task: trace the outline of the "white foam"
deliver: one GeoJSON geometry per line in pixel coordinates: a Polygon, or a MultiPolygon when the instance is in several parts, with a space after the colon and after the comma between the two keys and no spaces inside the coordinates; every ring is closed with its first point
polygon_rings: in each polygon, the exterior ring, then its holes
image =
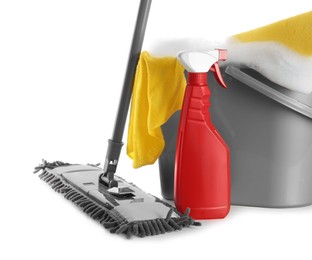
{"type": "Polygon", "coordinates": [[[305,57],[281,44],[274,42],[258,42],[242,43],[232,38],[227,41],[226,46],[228,50],[228,58],[227,62],[232,64],[245,65],[254,69],[259,72],[272,81],[282,86],[292,90],[307,94],[312,93],[312,57],[305,57]]]}
{"type": "Polygon", "coordinates": [[[176,38],[172,39],[158,39],[151,43],[148,50],[152,55],[157,56],[177,56],[178,53],[185,50],[190,51],[203,51],[212,50],[216,48],[217,47],[222,47],[225,43],[221,41],[215,40],[217,41],[211,41],[206,39],[200,38],[176,38]]]}
{"type": "Polygon", "coordinates": [[[212,41],[201,38],[194,38],[190,39],[184,38],[179,39],[165,40],[157,40],[154,44],[150,46],[150,54],[157,56],[176,56],[178,52],[183,50],[198,51],[205,51],[217,48],[224,48],[228,49],[228,59],[226,63],[220,63],[221,66],[225,64],[236,64],[240,66],[247,66],[252,68],[262,74],[270,80],[286,88],[303,93],[308,94],[312,92],[312,57],[306,57],[299,54],[281,44],[274,42],[258,42],[242,43],[233,38],[230,38],[226,40],[212,41]]]}

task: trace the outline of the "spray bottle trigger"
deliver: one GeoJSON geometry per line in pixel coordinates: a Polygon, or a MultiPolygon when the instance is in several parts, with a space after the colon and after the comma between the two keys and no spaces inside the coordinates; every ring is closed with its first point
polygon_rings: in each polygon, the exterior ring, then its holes
{"type": "Polygon", "coordinates": [[[216,80],[223,88],[227,88],[227,87],[223,79],[220,69],[218,62],[214,63],[210,69],[210,71],[212,71],[216,80]]]}

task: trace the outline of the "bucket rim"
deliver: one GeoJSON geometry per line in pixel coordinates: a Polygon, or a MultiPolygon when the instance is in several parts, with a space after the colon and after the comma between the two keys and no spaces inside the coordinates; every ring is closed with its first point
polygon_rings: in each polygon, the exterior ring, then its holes
{"type": "Polygon", "coordinates": [[[244,84],[260,93],[281,104],[307,117],[312,119],[312,108],[307,105],[276,90],[267,85],[251,76],[247,74],[238,68],[232,65],[228,65],[225,70],[225,73],[244,84]]]}

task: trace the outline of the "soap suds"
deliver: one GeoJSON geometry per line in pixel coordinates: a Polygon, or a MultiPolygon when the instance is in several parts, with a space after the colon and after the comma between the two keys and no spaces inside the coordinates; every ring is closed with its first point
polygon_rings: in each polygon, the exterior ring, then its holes
{"type": "Polygon", "coordinates": [[[203,51],[212,50],[218,47],[218,48],[222,48],[222,47],[225,43],[221,41],[211,41],[206,39],[200,38],[181,38],[179,39],[160,39],[156,40],[153,44],[151,44],[150,48],[148,51],[154,56],[177,56],[177,53],[185,50],[192,51],[203,51]]]}
{"type": "Polygon", "coordinates": [[[220,62],[220,65],[233,64],[240,66],[247,66],[254,69],[272,81],[286,88],[303,93],[308,94],[312,92],[312,57],[303,56],[281,44],[274,42],[253,42],[243,43],[232,37],[231,37],[226,40],[221,41],[211,41],[206,39],[200,38],[189,39],[185,38],[168,40],[157,40],[151,47],[149,51],[152,55],[159,56],[176,56],[178,52],[185,50],[198,51],[205,51],[212,50],[216,48],[226,48],[228,51],[228,58],[227,62],[220,62]]]}
{"type": "Polygon", "coordinates": [[[283,45],[276,42],[256,42],[242,43],[235,39],[231,38],[226,42],[226,47],[228,50],[228,58],[227,63],[251,67],[272,81],[286,88],[303,93],[308,94],[312,92],[312,57],[304,56],[294,51],[283,45]]]}

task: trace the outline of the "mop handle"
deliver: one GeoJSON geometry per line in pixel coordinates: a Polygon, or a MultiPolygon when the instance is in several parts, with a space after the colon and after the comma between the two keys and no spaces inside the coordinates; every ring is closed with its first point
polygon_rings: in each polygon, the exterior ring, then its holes
{"type": "Polygon", "coordinates": [[[115,123],[112,139],[108,140],[108,145],[104,169],[106,172],[110,163],[112,169],[109,170],[115,172],[123,143],[122,144],[122,139],[125,127],[126,121],[131,99],[132,93],[133,84],[137,66],[141,51],[146,27],[150,8],[152,0],[141,0],[138,13],[134,32],[125,75],[123,87],[119,104],[119,106],[115,123]]]}

